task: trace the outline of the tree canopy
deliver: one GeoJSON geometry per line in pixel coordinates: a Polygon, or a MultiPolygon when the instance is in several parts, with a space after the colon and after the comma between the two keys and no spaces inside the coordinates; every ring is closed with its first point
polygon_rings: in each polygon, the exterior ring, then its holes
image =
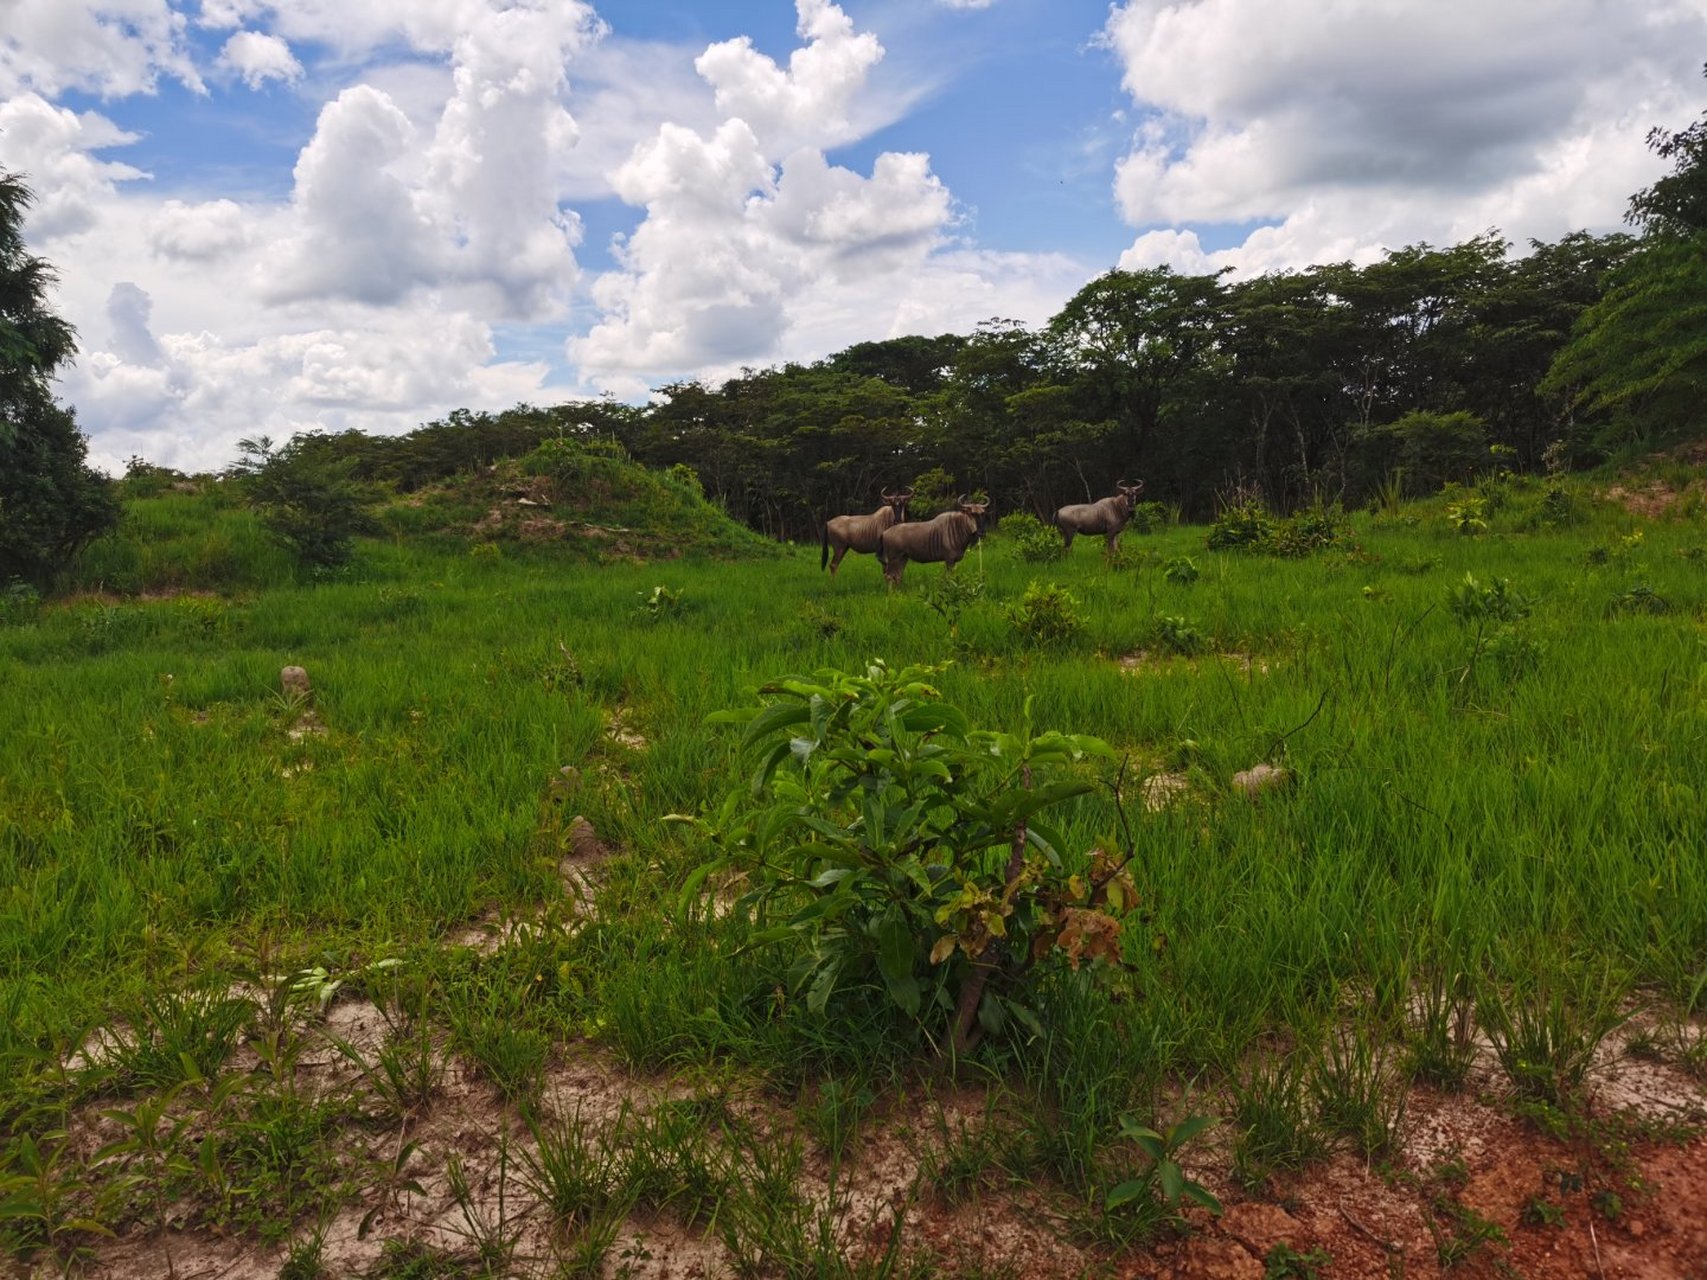
{"type": "Polygon", "coordinates": [[[44,588],[82,546],[113,524],[119,514],[111,483],[85,464],[87,443],[70,412],[53,401],[51,377],[75,352],[73,328],[48,308],[45,296],[55,277],[50,264],[28,252],[22,234],[23,218],[33,194],[18,175],[0,172],[0,585],[17,579],[44,588]]]}

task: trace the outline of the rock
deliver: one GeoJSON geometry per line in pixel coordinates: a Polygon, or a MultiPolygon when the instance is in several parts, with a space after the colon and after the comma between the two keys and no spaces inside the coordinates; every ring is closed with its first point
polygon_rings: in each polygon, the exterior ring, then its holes
{"type": "Polygon", "coordinates": [[[591,823],[583,815],[576,815],[569,824],[568,841],[571,852],[576,859],[586,861],[597,861],[609,856],[609,849],[599,838],[591,823]]]}
{"type": "Polygon", "coordinates": [[[299,697],[306,700],[312,697],[312,692],[307,671],[301,666],[291,665],[281,668],[280,678],[282,689],[285,695],[291,697],[299,697]]]}
{"type": "Polygon", "coordinates": [[[1289,770],[1264,763],[1259,763],[1248,770],[1234,773],[1231,784],[1248,798],[1254,800],[1263,792],[1277,789],[1288,783],[1292,776],[1289,770]]]}

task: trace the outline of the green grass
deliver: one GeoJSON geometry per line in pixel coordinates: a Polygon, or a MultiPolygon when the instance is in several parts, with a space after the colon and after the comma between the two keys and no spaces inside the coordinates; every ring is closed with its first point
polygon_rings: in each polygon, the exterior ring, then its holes
{"type": "MultiPolygon", "coordinates": [[[[402,956],[448,1044],[524,1106],[564,1041],[591,1035],[643,1067],[734,1065],[795,1094],[827,1075],[884,1085],[922,1053],[881,1007],[827,1027],[787,995],[787,956],[745,950],[728,921],[676,919],[676,887],[700,853],[660,817],[709,806],[746,775],[731,735],[703,723],[761,681],[792,670],[953,660],[940,687],[978,726],[1018,728],[1029,697],[1036,727],[1097,734],[1131,756],[1127,796],[1146,911],[1127,931],[1136,1000],[1065,980],[1049,997],[1041,1043],[990,1042],[981,1066],[1024,1084],[1058,1123],[1034,1167],[1074,1189],[1097,1182],[1099,1144],[1167,1078],[1235,1079],[1260,1035],[1329,1020],[1345,990],[1377,992],[1375,1016],[1403,1027],[1403,991],[1440,956],[1480,964],[1489,990],[1522,991],[1542,964],[1617,978],[1618,993],[1596,985],[1585,1019],[1634,986],[1680,1002],[1700,992],[1707,916],[1700,815],[1707,803],[1707,569],[1696,524],[1645,524],[1584,502],[1568,527],[1533,527],[1530,494],[1489,515],[1489,533],[1457,534],[1435,503],[1353,520],[1358,546],[1290,560],[1208,551],[1198,527],[1127,536],[1124,568],[1083,547],[1056,564],[1027,564],[997,538],[957,570],[985,590],[943,596],[936,566],[916,566],[893,594],[868,556],[822,575],[814,547],[762,559],[579,564],[518,544],[476,555],[452,541],[368,540],[349,571],[324,583],[295,582],[241,513],[217,498],[171,495],[132,505],[133,551],[190,564],[192,546],[231,545],[174,581],[226,596],[47,603],[0,634],[0,1062],[0,1136],[40,1132],[39,1106],[66,1093],[53,1064],[93,1026],[183,1015],[173,992],[215,990],[257,953],[342,974],[402,956]],[[455,927],[488,913],[521,916],[560,896],[557,863],[576,812],[614,846],[596,919],[481,958],[440,944],[455,927]],[[1509,622],[1455,617],[1447,598],[1468,574],[1522,594],[1529,614],[1509,622]],[[1136,780],[1180,759],[1192,763],[1194,801],[1144,813],[1136,780]],[[1027,629],[1011,611],[1034,583],[1066,587],[1076,626],[1027,629]],[[1267,759],[1293,771],[1293,785],[1252,804],[1231,790],[1231,773],[1267,759]],[[301,709],[279,696],[283,665],[306,666],[324,734],[291,735],[301,709]],[[1670,603],[1666,613],[1608,607],[1639,584],[1670,603]],[[668,610],[644,607],[659,585],[680,596],[668,610]],[[1167,576],[1162,566],[1188,555],[1200,574],[1167,576]],[[606,732],[616,715],[644,749],[606,732]]],[[[1061,825],[1080,850],[1118,836],[1106,790],[1064,805],[1061,825]]],[[[1546,1045],[1574,1072],[1571,989],[1544,1002],[1546,1045]]],[[[164,1029],[129,1080],[102,1086],[136,1090],[177,1070],[164,1029]]],[[[663,1199],[706,1193],[660,1182],[663,1199]]]]}

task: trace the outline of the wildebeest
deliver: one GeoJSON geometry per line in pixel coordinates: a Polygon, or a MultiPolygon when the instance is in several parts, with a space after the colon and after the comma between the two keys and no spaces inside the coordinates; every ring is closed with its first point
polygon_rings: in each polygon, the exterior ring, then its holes
{"type": "Polygon", "coordinates": [[[899,585],[907,561],[944,562],[946,570],[951,570],[986,530],[988,503],[971,503],[966,495],[961,495],[956,509],[943,512],[930,521],[894,526],[882,533],[877,553],[887,579],[892,586],[899,585]]]}
{"type": "Polygon", "coordinates": [[[825,522],[822,535],[821,570],[828,565],[831,575],[835,575],[844,554],[849,550],[868,554],[877,552],[879,540],[884,531],[893,526],[905,522],[907,505],[913,496],[913,490],[909,489],[896,494],[882,491],[884,505],[870,515],[847,515],[832,517],[825,522]],[[832,546],[835,554],[831,560],[832,546]]]}
{"type": "Polygon", "coordinates": [[[1075,534],[1105,535],[1105,553],[1112,555],[1116,549],[1118,538],[1128,523],[1144,484],[1142,480],[1130,485],[1123,480],[1117,483],[1118,494],[1093,503],[1066,505],[1055,513],[1055,523],[1063,535],[1065,547],[1070,550],[1075,534]]]}

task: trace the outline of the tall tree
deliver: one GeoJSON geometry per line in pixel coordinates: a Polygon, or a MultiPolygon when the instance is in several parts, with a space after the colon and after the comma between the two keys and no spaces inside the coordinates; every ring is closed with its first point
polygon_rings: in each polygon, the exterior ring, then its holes
{"type": "Polygon", "coordinates": [[[1224,291],[1218,275],[1180,275],[1165,266],[1138,271],[1113,270],[1087,285],[1049,322],[1048,331],[1066,365],[1077,372],[1091,401],[1101,409],[1083,416],[1110,419],[1118,424],[1121,445],[1135,462],[1144,462],[1166,412],[1169,393],[1202,369],[1211,356],[1224,318],[1224,291]]]}
{"type": "Polygon", "coordinates": [[[1601,424],[1597,439],[1604,446],[1707,434],[1701,406],[1707,402],[1707,112],[1691,126],[1675,132],[1657,128],[1649,134],[1649,146],[1674,165],[1672,172],[1632,197],[1626,219],[1646,233],[1637,250],[1610,276],[1606,295],[1580,317],[1570,342],[1552,363],[1543,387],[1601,424]]]}
{"type": "Polygon", "coordinates": [[[86,465],[87,444],[70,411],[56,404],[51,393],[51,377],[75,352],[72,327],[48,308],[45,296],[55,277],[50,264],[26,251],[22,233],[23,217],[33,195],[18,174],[0,172],[0,585],[16,578],[45,588],[81,547],[117,522],[119,510],[112,483],[86,465]]]}

